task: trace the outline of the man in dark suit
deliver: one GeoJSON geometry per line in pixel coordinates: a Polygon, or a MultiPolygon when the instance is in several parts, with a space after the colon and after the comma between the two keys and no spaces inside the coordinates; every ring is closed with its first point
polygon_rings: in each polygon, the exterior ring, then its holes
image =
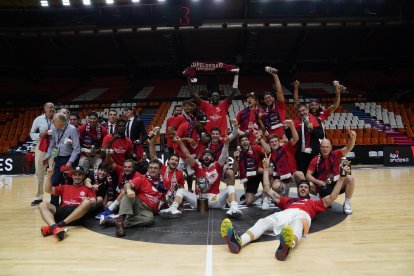
{"type": "Polygon", "coordinates": [[[134,152],[138,161],[142,159],[144,151],[143,149],[143,145],[148,138],[147,132],[145,128],[144,122],[137,116],[133,107],[127,107],[123,110],[125,111],[125,116],[127,120],[126,131],[126,137],[130,138],[134,145],[134,152]]]}

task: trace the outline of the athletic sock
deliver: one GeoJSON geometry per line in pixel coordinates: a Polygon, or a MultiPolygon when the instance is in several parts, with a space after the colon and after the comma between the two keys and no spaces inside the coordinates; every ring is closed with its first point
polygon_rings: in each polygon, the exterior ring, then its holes
{"type": "Polygon", "coordinates": [[[345,203],[350,203],[351,199],[349,198],[345,198],[345,203]]]}
{"type": "Polygon", "coordinates": [[[107,208],[111,211],[114,211],[119,205],[119,201],[117,200],[116,200],[107,208]]]}
{"type": "Polygon", "coordinates": [[[64,220],[63,220],[56,225],[59,227],[64,227],[66,224],[64,220]]]}
{"type": "Polygon", "coordinates": [[[246,233],[245,233],[240,237],[241,239],[241,245],[243,246],[249,243],[250,241],[251,243],[251,237],[246,233]]]}

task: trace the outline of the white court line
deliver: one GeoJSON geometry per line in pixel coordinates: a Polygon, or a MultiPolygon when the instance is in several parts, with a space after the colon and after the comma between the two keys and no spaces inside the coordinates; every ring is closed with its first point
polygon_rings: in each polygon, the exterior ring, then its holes
{"type": "Polygon", "coordinates": [[[211,244],[207,246],[206,262],[205,275],[206,276],[212,276],[212,246],[211,244]]]}
{"type": "Polygon", "coordinates": [[[208,223],[207,240],[206,257],[205,276],[212,276],[212,257],[213,253],[212,249],[213,231],[213,229],[212,229],[214,225],[213,220],[213,215],[214,211],[213,210],[209,210],[208,217],[208,223]]]}

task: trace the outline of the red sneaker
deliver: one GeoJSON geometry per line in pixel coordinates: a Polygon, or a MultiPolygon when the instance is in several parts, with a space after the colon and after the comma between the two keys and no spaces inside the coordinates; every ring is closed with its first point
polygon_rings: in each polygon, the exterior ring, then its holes
{"type": "Polygon", "coordinates": [[[49,225],[45,225],[47,226],[43,226],[39,229],[41,230],[41,234],[45,237],[50,235],[53,234],[53,233],[49,225]]]}
{"type": "Polygon", "coordinates": [[[53,233],[60,241],[64,239],[66,235],[67,231],[67,229],[58,227],[56,227],[53,231],[53,233]]]}

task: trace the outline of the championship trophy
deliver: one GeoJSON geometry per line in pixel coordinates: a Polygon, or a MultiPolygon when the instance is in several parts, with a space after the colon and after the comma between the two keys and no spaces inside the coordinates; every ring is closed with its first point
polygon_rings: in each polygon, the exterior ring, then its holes
{"type": "Polygon", "coordinates": [[[199,198],[197,198],[197,212],[201,213],[205,213],[208,212],[208,199],[203,197],[203,195],[209,188],[210,187],[208,179],[205,177],[201,177],[197,179],[197,186],[200,191],[199,196],[199,198]]]}

